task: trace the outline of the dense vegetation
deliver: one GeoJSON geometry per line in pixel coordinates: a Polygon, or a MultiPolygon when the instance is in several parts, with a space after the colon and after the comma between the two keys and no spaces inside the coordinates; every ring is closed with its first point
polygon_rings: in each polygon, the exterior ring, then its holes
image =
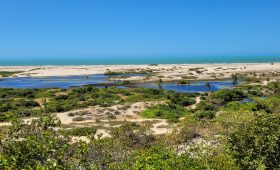
{"type": "Polygon", "coordinates": [[[188,110],[181,106],[180,106],[173,104],[164,105],[166,104],[161,104],[152,107],[140,113],[141,116],[148,118],[156,118],[167,119],[174,122],[178,122],[180,117],[181,117],[187,114],[188,112],[188,110]]]}
{"type": "Polygon", "coordinates": [[[140,88],[118,89],[114,88],[100,89],[89,86],[80,88],[60,89],[0,89],[0,107],[1,121],[12,121],[12,126],[1,127],[0,134],[0,169],[230,169],[280,169],[280,163],[280,95],[280,83],[275,82],[264,86],[243,85],[235,88],[202,94],[181,94],[170,91],[140,88]],[[81,127],[74,129],[63,129],[59,120],[51,116],[53,112],[61,112],[84,107],[99,105],[105,107],[120,103],[130,103],[139,101],[162,101],[162,104],[154,105],[139,114],[145,117],[167,119],[173,122],[174,131],[169,134],[161,135],[154,135],[151,131],[149,125],[144,125],[137,123],[127,123],[120,127],[111,128],[111,138],[94,138],[96,128],[86,127],[81,127]],[[24,123],[20,118],[30,116],[38,116],[30,123],[24,123]],[[72,136],[87,136],[88,141],[73,141],[72,136]],[[194,97],[200,97],[201,102],[194,108],[189,107],[195,103],[194,97]]]}
{"type": "Polygon", "coordinates": [[[141,101],[170,100],[173,103],[177,105],[182,105],[186,106],[192,104],[194,101],[190,98],[188,94],[181,94],[178,98],[178,94],[174,92],[170,92],[162,91],[154,89],[136,88],[126,89],[118,89],[113,87],[109,88],[97,88],[90,86],[86,87],[79,88],[61,89],[0,89],[0,121],[4,121],[9,120],[14,117],[23,117],[34,116],[39,115],[46,112],[47,113],[62,112],[80,108],[84,108],[90,106],[94,106],[98,105],[104,107],[112,106],[112,105],[120,103],[125,103],[141,101]]]}

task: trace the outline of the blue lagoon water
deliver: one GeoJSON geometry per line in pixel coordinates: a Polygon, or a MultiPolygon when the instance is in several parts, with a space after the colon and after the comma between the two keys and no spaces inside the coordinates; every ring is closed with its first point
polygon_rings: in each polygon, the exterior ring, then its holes
{"type": "Polygon", "coordinates": [[[60,56],[56,57],[0,57],[0,66],[27,66],[50,65],[116,65],[139,64],[191,64],[214,63],[263,63],[276,62],[280,62],[280,56],[210,56],[212,57],[206,56],[186,56],[188,57],[182,56],[140,56],[112,57],[108,56],[104,57],[63,57],[60,56]]]}
{"type": "Polygon", "coordinates": [[[56,76],[46,77],[26,77],[6,78],[0,78],[0,87],[3,88],[67,88],[77,86],[82,86],[90,84],[95,84],[112,83],[107,80],[107,76],[100,74],[95,74],[97,75],[79,76],[60,76],[54,77],[56,76]]]}
{"type": "MultiPolygon", "coordinates": [[[[196,81],[198,82],[194,82],[189,85],[180,85],[178,86],[176,82],[167,82],[163,83],[162,88],[165,90],[172,90],[174,91],[186,93],[201,92],[215,91],[222,89],[232,88],[232,82],[230,81],[196,81]],[[206,83],[209,83],[210,85],[210,90],[206,85],[206,83]]],[[[151,88],[158,88],[158,84],[156,83],[147,83],[143,84],[139,84],[138,86],[142,87],[151,88]]]]}
{"type": "MultiPolygon", "coordinates": [[[[108,76],[101,74],[94,74],[96,75],[80,76],[70,76],[48,77],[27,77],[5,78],[0,78],[0,88],[61,88],[78,87],[86,85],[94,85],[97,87],[105,87],[106,84],[110,84],[115,86],[118,88],[126,88],[126,86],[120,85],[120,81],[114,81],[108,80],[108,76]]],[[[178,86],[176,82],[164,82],[162,86],[164,90],[173,90],[179,92],[205,92],[209,91],[209,88],[204,85],[208,82],[204,81],[198,81],[189,85],[184,85],[178,86]]],[[[221,89],[228,88],[232,87],[232,81],[207,81],[210,83],[210,90],[215,91],[221,89]]],[[[157,83],[139,83],[141,84],[129,85],[132,86],[137,87],[154,88],[158,88],[157,83]]],[[[141,75],[144,76],[146,75],[141,75]]]]}

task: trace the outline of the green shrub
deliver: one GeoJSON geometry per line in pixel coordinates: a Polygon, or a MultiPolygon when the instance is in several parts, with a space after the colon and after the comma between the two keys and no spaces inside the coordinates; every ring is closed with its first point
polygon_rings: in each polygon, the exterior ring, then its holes
{"type": "Polygon", "coordinates": [[[167,98],[171,100],[170,101],[174,104],[180,105],[183,106],[187,106],[191,105],[195,103],[195,100],[190,98],[189,97],[187,94],[174,93],[170,94],[167,98]]]}
{"type": "Polygon", "coordinates": [[[155,143],[156,138],[152,134],[149,128],[145,126],[140,126],[140,125],[133,122],[132,123],[128,123],[123,125],[120,127],[113,130],[111,134],[114,139],[122,144],[127,147],[136,148],[148,148],[154,145],[155,143]]]}
{"type": "Polygon", "coordinates": [[[254,120],[248,123],[241,126],[229,136],[230,149],[233,151],[235,159],[236,159],[238,164],[244,169],[279,169],[280,167],[280,125],[279,127],[280,121],[280,114],[278,113],[272,114],[268,114],[264,114],[256,115],[254,120]]]}
{"type": "Polygon", "coordinates": [[[223,106],[223,110],[238,111],[254,111],[259,110],[257,104],[253,102],[243,103],[241,103],[237,101],[233,102],[229,102],[224,108],[223,106]]]}
{"type": "Polygon", "coordinates": [[[79,128],[76,128],[64,130],[60,130],[62,131],[60,132],[66,136],[87,136],[89,135],[94,136],[94,135],[96,132],[96,128],[92,127],[83,127],[79,128]]]}
{"type": "Polygon", "coordinates": [[[154,146],[147,150],[140,150],[136,153],[135,158],[130,162],[134,162],[132,166],[132,169],[190,169],[195,168],[189,164],[188,159],[187,157],[177,155],[174,151],[163,146],[154,146]]]}
{"type": "Polygon", "coordinates": [[[215,117],[215,113],[217,112],[214,111],[203,110],[195,112],[195,116],[199,119],[213,119],[215,117]]]}
{"type": "Polygon", "coordinates": [[[21,71],[0,71],[0,76],[5,77],[9,77],[15,74],[18,74],[23,72],[21,71]]]}
{"type": "Polygon", "coordinates": [[[146,118],[156,118],[167,119],[170,121],[174,122],[178,122],[179,118],[187,114],[189,112],[184,107],[172,104],[167,105],[163,104],[161,104],[152,107],[146,110],[141,112],[140,115],[146,118]]]}
{"type": "Polygon", "coordinates": [[[196,105],[196,110],[212,111],[217,111],[218,110],[218,106],[215,105],[211,103],[204,101],[202,101],[196,105]]]}
{"type": "Polygon", "coordinates": [[[227,89],[223,89],[221,90],[216,91],[218,92],[214,92],[213,97],[214,95],[214,100],[215,98],[217,102],[222,103],[226,103],[228,102],[241,100],[246,97],[246,96],[243,91],[242,91],[238,89],[232,89],[234,90],[227,89]]]}
{"type": "Polygon", "coordinates": [[[18,99],[19,100],[15,100],[14,104],[16,105],[14,106],[20,107],[18,106],[29,107],[36,107],[40,106],[38,102],[32,100],[18,99]]]}

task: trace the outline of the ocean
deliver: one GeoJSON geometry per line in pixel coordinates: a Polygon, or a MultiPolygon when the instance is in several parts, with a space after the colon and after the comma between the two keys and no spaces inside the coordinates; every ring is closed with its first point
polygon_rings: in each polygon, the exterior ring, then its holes
{"type": "Polygon", "coordinates": [[[280,56],[210,56],[202,56],[198,57],[198,56],[193,57],[187,56],[189,57],[177,56],[151,56],[137,57],[133,56],[129,57],[112,57],[108,56],[104,57],[4,57],[0,56],[0,66],[28,66],[51,65],[128,65],[133,64],[137,65],[146,64],[196,64],[219,63],[261,63],[280,62],[280,56]]]}

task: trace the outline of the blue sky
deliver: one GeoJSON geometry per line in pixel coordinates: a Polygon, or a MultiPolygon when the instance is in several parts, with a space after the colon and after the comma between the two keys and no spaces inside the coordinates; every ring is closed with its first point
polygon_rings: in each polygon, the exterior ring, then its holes
{"type": "Polygon", "coordinates": [[[67,56],[80,57],[103,56],[159,56],[163,55],[194,56],[206,56],[225,55],[230,56],[251,55],[280,55],[280,0],[274,0],[23,0],[0,0],[0,58],[7,57],[50,57],[67,56]]]}

